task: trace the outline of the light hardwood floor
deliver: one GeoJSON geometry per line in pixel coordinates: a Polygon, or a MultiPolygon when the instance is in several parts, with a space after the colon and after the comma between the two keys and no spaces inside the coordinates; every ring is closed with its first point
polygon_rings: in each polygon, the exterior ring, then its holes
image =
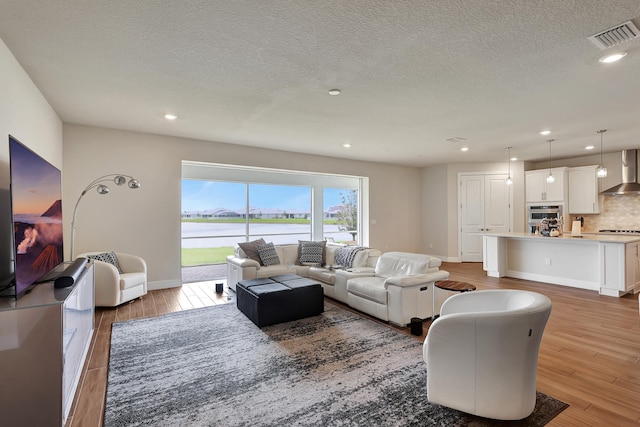
{"type": "MultiPolygon", "coordinates": [[[[451,279],[465,281],[476,285],[478,289],[515,288],[540,292],[551,298],[553,305],[552,313],[544,333],[539,357],[537,390],[570,404],[568,408],[547,425],[554,427],[581,426],[601,427],[638,425],[640,421],[640,320],[637,295],[618,298],[601,296],[594,292],[516,279],[487,277],[479,263],[443,263],[442,269],[449,271],[451,279]]],[[[221,297],[214,292],[214,281],[185,285],[180,288],[152,291],[142,298],[114,309],[96,309],[95,323],[96,329],[88,357],[67,426],[102,426],[106,388],[111,326],[112,322],[142,317],[152,317],[175,311],[227,303],[227,288],[221,297]]],[[[422,342],[429,328],[426,321],[423,337],[414,337],[422,342]]],[[[408,329],[395,328],[412,337],[408,329]]]]}

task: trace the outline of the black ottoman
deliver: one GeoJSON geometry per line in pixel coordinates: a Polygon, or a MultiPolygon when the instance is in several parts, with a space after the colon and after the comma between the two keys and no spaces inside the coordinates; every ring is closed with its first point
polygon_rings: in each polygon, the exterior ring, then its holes
{"type": "Polygon", "coordinates": [[[321,284],[312,280],[291,274],[269,277],[267,278],[238,281],[236,288],[236,299],[238,309],[242,312],[259,327],[290,321],[321,314],[324,310],[324,296],[321,284]]]}

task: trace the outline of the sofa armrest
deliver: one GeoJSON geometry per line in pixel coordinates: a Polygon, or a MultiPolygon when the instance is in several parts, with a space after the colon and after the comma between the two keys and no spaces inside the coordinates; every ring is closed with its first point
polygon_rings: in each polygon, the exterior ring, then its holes
{"type": "Polygon", "coordinates": [[[342,278],[345,282],[351,278],[360,277],[369,277],[374,276],[375,270],[371,267],[360,267],[358,268],[353,268],[342,270],[335,270],[336,277],[342,278]]]}
{"type": "Polygon", "coordinates": [[[430,273],[416,275],[404,276],[394,276],[390,277],[385,280],[385,288],[388,288],[390,286],[407,287],[411,287],[436,282],[434,281],[445,280],[449,277],[449,272],[442,270],[438,270],[438,271],[430,273]]]}
{"type": "Polygon", "coordinates": [[[142,272],[147,273],[147,266],[145,260],[140,257],[128,254],[117,252],[116,255],[122,271],[125,273],[130,273],[135,272],[139,273],[142,272]]]}
{"type": "Polygon", "coordinates": [[[256,261],[250,258],[244,258],[231,255],[228,255],[226,259],[228,263],[235,265],[242,268],[251,267],[258,269],[260,268],[260,264],[256,261]]]}
{"type": "Polygon", "coordinates": [[[120,302],[119,296],[121,291],[120,286],[120,275],[116,267],[109,263],[97,260],[90,260],[94,265],[94,271],[95,291],[94,301],[97,306],[108,306],[113,307],[117,306],[120,302]]]}

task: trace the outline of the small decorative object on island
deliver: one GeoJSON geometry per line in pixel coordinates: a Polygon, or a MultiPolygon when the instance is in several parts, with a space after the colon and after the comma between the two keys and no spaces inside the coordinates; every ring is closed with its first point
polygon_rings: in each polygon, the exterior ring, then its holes
{"type": "Polygon", "coordinates": [[[562,228],[563,224],[561,216],[559,219],[553,218],[543,218],[540,223],[540,235],[546,236],[557,237],[562,234],[562,228]]]}
{"type": "Polygon", "coordinates": [[[572,237],[582,237],[581,230],[582,232],[582,224],[584,219],[581,217],[576,217],[574,221],[572,223],[572,228],[571,233],[572,237]]]}

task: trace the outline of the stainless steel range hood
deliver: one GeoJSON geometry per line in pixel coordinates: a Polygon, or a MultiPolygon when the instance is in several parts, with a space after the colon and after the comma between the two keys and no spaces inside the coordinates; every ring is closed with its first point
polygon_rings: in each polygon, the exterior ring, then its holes
{"type": "Polygon", "coordinates": [[[601,194],[606,195],[640,194],[640,183],[637,182],[637,149],[622,150],[622,183],[601,192],[601,194]]]}

